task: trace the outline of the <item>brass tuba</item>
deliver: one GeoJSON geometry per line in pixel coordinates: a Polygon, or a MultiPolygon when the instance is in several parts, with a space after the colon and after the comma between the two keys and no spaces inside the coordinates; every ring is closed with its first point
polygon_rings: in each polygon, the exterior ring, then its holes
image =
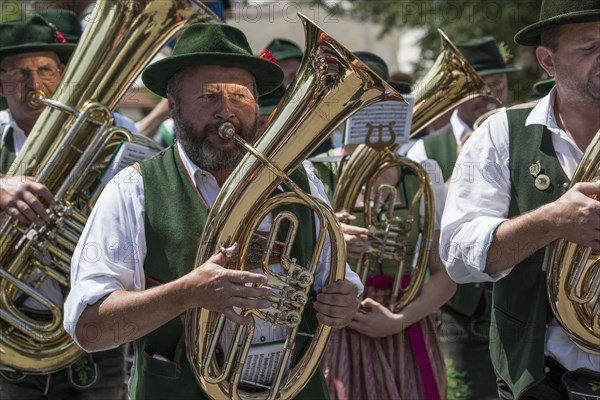
{"type": "Polygon", "coordinates": [[[85,31],[52,99],[47,99],[39,92],[28,95],[30,103],[36,106],[47,105],[28,137],[26,143],[11,167],[9,175],[34,176],[54,194],[56,204],[49,209],[50,221],[42,226],[26,226],[3,213],[0,217],[0,350],[2,367],[34,373],[48,373],[62,368],[79,358],[82,351],[63,330],[62,302],[52,301],[38,289],[45,281],[57,288],[65,296],[70,286],[70,259],[86,221],[95,196],[103,187],[90,185],[97,181],[105,163],[105,158],[123,140],[132,140],[133,136],[124,130],[111,128],[113,121],[111,112],[142,69],[169,39],[188,22],[201,19],[218,19],[198,1],[190,0],[165,1],[138,0],[134,1],[98,1],[91,22],[85,31]],[[39,319],[22,311],[18,304],[23,293],[46,307],[50,315],[39,319]]]}
{"type": "MultiPolygon", "coordinates": [[[[396,313],[417,296],[425,276],[434,230],[434,200],[430,181],[426,171],[417,163],[396,154],[397,144],[376,143],[367,145],[360,145],[352,155],[339,179],[333,201],[333,208],[337,211],[353,209],[364,187],[364,226],[370,229],[371,249],[362,256],[357,265],[357,273],[364,279],[368,273],[369,263],[390,260],[397,263],[398,267],[392,289],[392,297],[389,309],[396,313]],[[407,201],[408,210],[406,218],[394,217],[391,212],[397,195],[395,188],[388,185],[379,188],[376,183],[383,172],[391,168],[398,168],[416,177],[420,184],[412,199],[407,201]],[[413,264],[411,279],[406,287],[401,287],[402,272],[407,253],[407,240],[418,212],[421,199],[424,199],[425,209],[423,223],[419,230],[418,248],[415,252],[417,259],[413,264]],[[382,208],[388,211],[384,218],[379,218],[382,214],[382,208]],[[371,194],[375,194],[375,201],[371,204],[371,194]],[[387,202],[378,201],[387,195],[387,202]],[[400,289],[404,296],[398,298],[400,289]]],[[[438,30],[441,37],[441,52],[433,66],[414,91],[415,103],[413,110],[411,129],[411,137],[448,111],[462,103],[477,96],[491,96],[491,91],[454,45],[442,31],[438,30]]]]}
{"type": "MultiPolygon", "coordinates": [[[[549,248],[549,255],[547,267],[547,289],[550,306],[558,322],[577,346],[588,353],[600,355],[600,254],[592,249],[561,239],[554,242],[549,248]]],[[[600,131],[598,131],[587,149],[572,178],[571,187],[578,182],[596,182],[600,184],[600,131]]]]}
{"type": "Polygon", "coordinates": [[[231,345],[222,364],[215,357],[215,351],[225,323],[223,314],[201,309],[189,311],[186,320],[186,342],[188,359],[201,386],[210,397],[216,399],[291,399],[299,393],[317,368],[326,345],[331,328],[319,323],[313,332],[302,331],[299,327],[302,312],[308,300],[320,253],[328,235],[330,239],[331,263],[327,284],[343,279],[345,271],[345,253],[342,233],[334,213],[321,201],[300,190],[289,176],[318,146],[339,123],[361,108],[380,100],[404,100],[387,83],[374,74],[353,55],[304,16],[300,16],[305,27],[306,51],[298,74],[269,120],[262,134],[253,146],[247,144],[226,124],[219,130],[222,137],[231,138],[246,148],[249,152],[225,183],[209,213],[195,265],[203,263],[221,247],[239,243],[239,262],[228,261],[227,268],[244,269],[252,239],[260,222],[275,208],[285,204],[301,204],[312,210],[318,219],[320,228],[313,254],[308,265],[299,265],[289,257],[291,242],[297,222],[294,215],[280,213],[274,216],[273,229],[269,235],[267,248],[271,248],[281,220],[288,220],[290,227],[283,247],[281,263],[285,273],[278,273],[269,268],[269,253],[262,257],[262,270],[269,280],[268,285],[280,291],[270,299],[271,307],[265,310],[242,310],[242,315],[264,320],[273,325],[286,326],[288,333],[273,381],[268,385],[244,381],[241,376],[255,326],[236,326],[231,345]],[[289,372],[287,367],[296,338],[307,337],[310,341],[300,359],[294,361],[289,372]],[[280,194],[265,200],[281,183],[294,191],[280,194]],[[250,386],[253,390],[246,390],[243,385],[250,386]]]}

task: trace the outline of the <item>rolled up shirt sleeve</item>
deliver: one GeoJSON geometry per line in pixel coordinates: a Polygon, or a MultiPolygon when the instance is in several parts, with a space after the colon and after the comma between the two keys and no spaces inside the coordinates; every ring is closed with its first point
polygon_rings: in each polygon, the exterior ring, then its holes
{"type": "MultiPolygon", "coordinates": [[[[144,198],[142,177],[132,168],[127,168],[119,173],[108,183],[91,213],[77,245],[71,261],[71,289],[64,305],[64,330],[79,344],[74,331],[80,317],[87,306],[95,303],[110,293],[119,290],[135,291],[145,289],[145,279],[142,265],[146,252],[144,225],[144,198]]],[[[95,327],[89,327],[91,335],[95,327]]]]}
{"type": "Polygon", "coordinates": [[[466,143],[458,158],[449,188],[441,224],[440,247],[442,260],[451,278],[458,283],[496,281],[507,275],[511,269],[492,275],[486,274],[484,270],[489,257],[501,257],[501,254],[491,254],[489,250],[495,231],[500,224],[508,219],[508,211],[511,199],[508,127],[506,113],[502,112],[490,118],[476,130],[466,143]]]}

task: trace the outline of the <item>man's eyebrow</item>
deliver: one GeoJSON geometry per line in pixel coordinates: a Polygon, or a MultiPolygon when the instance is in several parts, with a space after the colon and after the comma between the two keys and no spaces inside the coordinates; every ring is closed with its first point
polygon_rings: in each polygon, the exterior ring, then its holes
{"type": "Polygon", "coordinates": [[[596,34],[593,32],[581,32],[581,34],[577,35],[575,38],[575,43],[578,44],[586,44],[586,43],[598,41],[600,38],[600,36],[596,34]]]}
{"type": "Polygon", "coordinates": [[[228,90],[243,91],[250,91],[250,88],[244,85],[239,85],[235,84],[237,85],[228,88],[228,90]]]}

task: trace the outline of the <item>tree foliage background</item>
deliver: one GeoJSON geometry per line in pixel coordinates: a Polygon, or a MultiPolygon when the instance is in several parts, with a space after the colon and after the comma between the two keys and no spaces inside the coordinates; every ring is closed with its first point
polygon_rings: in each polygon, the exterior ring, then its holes
{"type": "Polygon", "coordinates": [[[425,73],[438,54],[440,39],[436,29],[442,29],[453,42],[485,35],[492,35],[498,43],[504,42],[513,56],[509,63],[516,63],[524,67],[521,72],[509,74],[512,101],[524,101],[533,84],[537,81],[545,78],[543,71],[539,68],[532,48],[518,46],[513,39],[514,35],[525,26],[538,21],[541,0],[344,0],[340,1],[324,0],[309,0],[312,4],[317,4],[328,9],[332,13],[338,15],[349,15],[359,20],[368,20],[383,25],[380,35],[384,35],[393,28],[420,28],[424,30],[424,35],[419,43],[422,49],[422,59],[415,65],[416,77],[418,78],[425,73]]]}

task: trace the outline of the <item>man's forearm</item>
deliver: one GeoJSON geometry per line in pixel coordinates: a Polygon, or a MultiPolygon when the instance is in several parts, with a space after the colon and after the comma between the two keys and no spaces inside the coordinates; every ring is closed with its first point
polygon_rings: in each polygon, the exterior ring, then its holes
{"type": "Polygon", "coordinates": [[[178,281],[143,291],[116,291],[111,293],[92,305],[88,305],[78,320],[75,332],[78,341],[85,350],[93,351],[112,347],[135,340],[151,332],[187,310],[187,306],[177,287],[178,281]]]}
{"type": "Polygon", "coordinates": [[[546,207],[544,206],[506,221],[500,224],[494,233],[492,243],[487,253],[485,271],[488,275],[495,275],[521,262],[537,251],[550,243],[557,238],[550,220],[547,215],[546,207]]]}

